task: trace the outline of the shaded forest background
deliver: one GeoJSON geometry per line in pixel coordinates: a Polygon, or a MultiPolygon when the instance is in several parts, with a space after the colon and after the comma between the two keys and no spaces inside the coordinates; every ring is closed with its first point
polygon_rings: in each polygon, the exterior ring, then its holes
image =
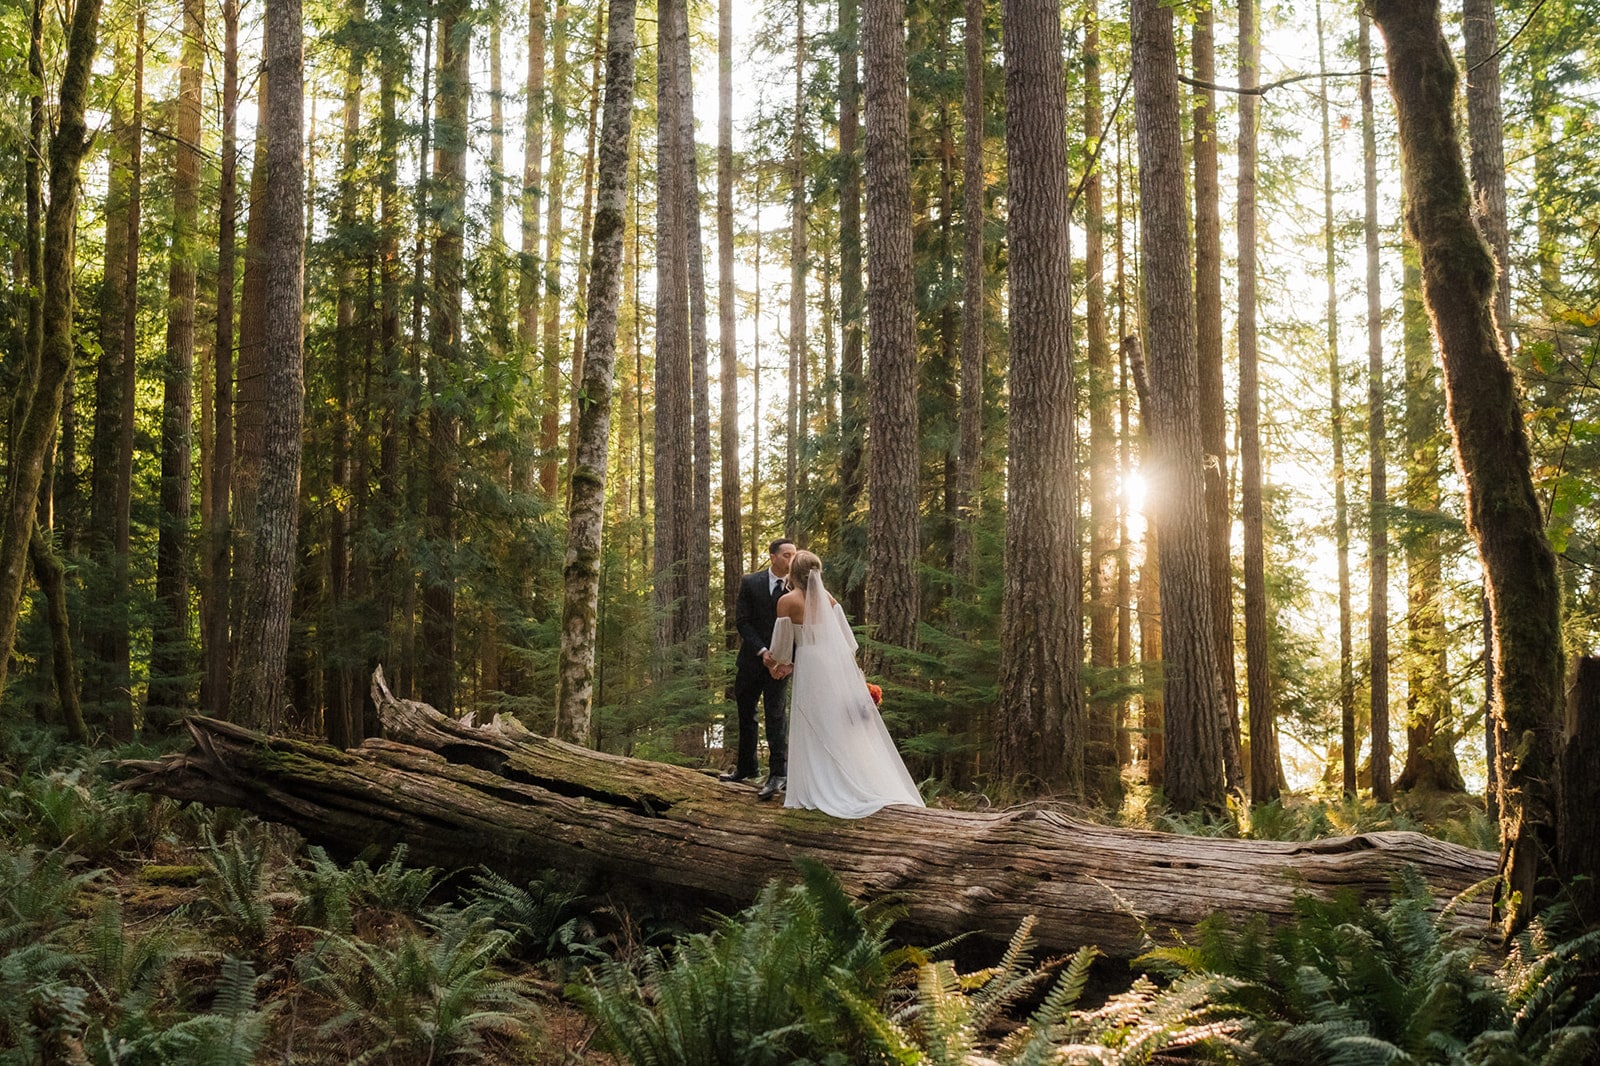
{"type": "MultiPolygon", "coordinates": [[[[1156,233],[1142,192],[1129,11],[1093,2],[1062,7],[1061,109],[1009,114],[998,6],[912,0],[899,46],[883,5],[792,3],[640,6],[621,230],[590,703],[560,701],[563,592],[597,216],[606,22],[601,6],[403,1],[305,4],[301,181],[271,171],[268,57],[276,38],[259,4],[106,0],[88,78],[70,365],[37,513],[42,530],[4,696],[8,719],[82,720],[86,733],[128,739],[197,711],[352,744],[373,730],[366,678],[382,662],[397,692],[449,709],[511,711],[537,730],[626,754],[716,762],[726,715],[732,586],[782,534],[823,555],[829,584],[867,631],[869,670],[888,681],[885,712],[917,776],[953,788],[1044,789],[1116,806],[1128,781],[1166,784],[1169,758],[1207,763],[1174,802],[1214,804],[1229,787],[1265,800],[1281,786],[1481,791],[1486,775],[1485,609],[1416,261],[1401,234],[1400,172],[1379,39],[1349,5],[1176,9],[1186,217],[1156,233]],[[1163,398],[1199,416],[1206,561],[1154,561],[1149,512],[1180,499],[1146,425],[1163,398]],[[1193,277],[1194,371],[1187,394],[1171,392],[1140,292],[1180,240],[1193,277]],[[241,698],[254,626],[276,621],[288,639],[283,689],[241,698]],[[1022,167],[1051,178],[1047,254],[1017,256],[1022,167]],[[1209,632],[1207,693],[1173,695],[1173,634],[1209,632]],[[303,228],[303,311],[288,311],[273,270],[292,223],[303,228]],[[301,387],[270,354],[303,312],[303,401],[292,427],[272,414],[301,387]],[[262,592],[263,522],[288,521],[282,596],[262,592]],[[1210,599],[1204,618],[1162,616],[1161,581],[1210,599]],[[898,63],[909,88],[898,128],[874,106],[898,63]],[[1188,723],[1202,706],[1209,755],[1168,727],[1166,704],[1188,723]],[[1041,326],[1018,289],[1066,296],[1041,326]],[[1028,131],[1063,143],[1022,161],[1028,131]]],[[[1576,0],[1446,12],[1463,66],[1476,195],[1490,239],[1504,225],[1500,325],[1525,403],[1534,485],[1560,569],[1564,648],[1580,656],[1596,636],[1597,354],[1594,9],[1576,0]]],[[[33,189],[70,43],[56,9],[13,2],[0,9],[6,189],[33,189]]],[[[29,196],[0,202],[4,394],[25,397],[33,303],[29,196]]],[[[10,419],[8,477],[25,426],[10,419]]]]}

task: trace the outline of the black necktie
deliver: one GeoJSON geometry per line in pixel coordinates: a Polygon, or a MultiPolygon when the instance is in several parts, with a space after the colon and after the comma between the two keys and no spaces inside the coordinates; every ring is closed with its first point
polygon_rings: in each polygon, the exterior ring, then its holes
{"type": "Polygon", "coordinates": [[[780,598],[784,591],[784,583],[780,580],[774,583],[771,594],[774,601],[780,598]]]}

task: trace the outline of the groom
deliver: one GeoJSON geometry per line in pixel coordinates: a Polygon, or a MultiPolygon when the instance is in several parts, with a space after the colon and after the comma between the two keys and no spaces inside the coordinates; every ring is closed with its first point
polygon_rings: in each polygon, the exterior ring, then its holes
{"type": "Polygon", "coordinates": [[[737,764],[732,772],[721,775],[725,781],[743,781],[757,776],[757,703],[763,701],[770,758],[769,776],[757,798],[769,799],[786,786],[787,730],[785,712],[786,678],[774,678],[768,668],[774,663],[769,650],[776,619],[776,603],[785,590],[784,581],[798,548],[790,539],[780,538],[769,545],[769,567],[743,577],[736,602],[736,624],[741,638],[734,689],[739,719],[737,764]]]}

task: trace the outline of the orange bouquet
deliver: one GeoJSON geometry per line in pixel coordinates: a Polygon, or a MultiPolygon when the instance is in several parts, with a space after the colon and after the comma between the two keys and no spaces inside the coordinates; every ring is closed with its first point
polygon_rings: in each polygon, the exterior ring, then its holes
{"type": "Polygon", "coordinates": [[[869,682],[866,687],[869,695],[875,706],[881,706],[883,695],[882,688],[875,684],[869,682]]]}

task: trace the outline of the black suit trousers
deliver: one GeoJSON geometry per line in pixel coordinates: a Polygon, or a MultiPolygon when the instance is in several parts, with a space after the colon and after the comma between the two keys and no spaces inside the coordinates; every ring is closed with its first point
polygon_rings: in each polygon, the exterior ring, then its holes
{"type": "Polygon", "coordinates": [[[753,664],[747,661],[740,663],[735,679],[734,694],[738,710],[738,752],[735,773],[741,776],[754,776],[757,771],[758,703],[764,704],[766,732],[770,755],[770,773],[774,776],[787,776],[787,739],[786,700],[788,679],[773,679],[765,666],[757,659],[753,664]]]}

